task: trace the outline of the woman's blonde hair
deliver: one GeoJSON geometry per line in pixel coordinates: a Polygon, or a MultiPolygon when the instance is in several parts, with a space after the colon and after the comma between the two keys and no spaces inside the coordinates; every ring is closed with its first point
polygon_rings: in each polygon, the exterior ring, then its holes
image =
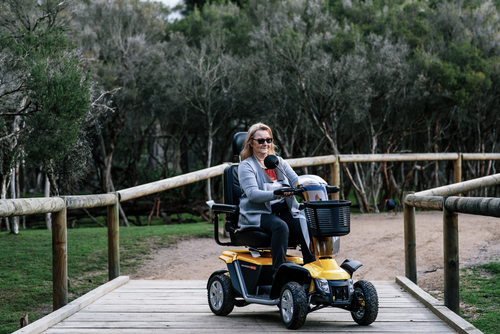
{"type": "MultiPolygon", "coordinates": [[[[242,150],[240,155],[241,157],[241,161],[245,160],[253,155],[253,149],[251,145],[252,142],[254,138],[255,132],[259,130],[264,130],[268,132],[270,137],[272,138],[272,132],[269,126],[266,125],[262,123],[256,123],[249,128],[245,141],[243,150],[242,150]]],[[[275,149],[274,142],[272,142],[269,149],[269,154],[273,154],[274,155],[276,154],[275,149]]]]}

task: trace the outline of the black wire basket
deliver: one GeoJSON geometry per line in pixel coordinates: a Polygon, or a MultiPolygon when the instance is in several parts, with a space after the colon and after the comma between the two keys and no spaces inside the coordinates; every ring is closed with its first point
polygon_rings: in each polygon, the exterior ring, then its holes
{"type": "Polygon", "coordinates": [[[310,233],[312,237],[320,237],[343,236],[350,233],[350,210],[351,202],[344,200],[335,200],[333,201],[319,201],[305,202],[305,212],[308,223],[310,233]]]}

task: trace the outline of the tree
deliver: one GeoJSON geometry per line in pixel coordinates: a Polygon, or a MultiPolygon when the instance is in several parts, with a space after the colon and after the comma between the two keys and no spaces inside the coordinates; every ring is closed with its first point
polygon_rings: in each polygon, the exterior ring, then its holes
{"type": "MultiPolygon", "coordinates": [[[[97,140],[107,146],[98,149],[104,154],[95,155],[103,162],[101,185],[103,191],[114,191],[115,187],[112,177],[113,162],[120,147],[119,140],[140,139],[131,143],[139,158],[144,144],[141,139],[146,136],[154,121],[155,116],[151,111],[149,101],[152,92],[150,79],[154,74],[159,61],[156,46],[163,39],[166,17],[169,12],[167,8],[158,3],[119,0],[107,2],[90,2],[79,9],[75,16],[75,24],[72,34],[85,54],[92,59],[93,77],[109,91],[119,89],[114,96],[111,107],[113,111],[100,124],[103,140],[97,140]]],[[[128,185],[134,185],[139,181],[137,174],[128,185]]],[[[131,145],[123,145],[127,149],[130,153],[131,145]]],[[[135,167],[137,159],[130,165],[135,167]]]]}
{"type": "MultiPolygon", "coordinates": [[[[178,90],[178,94],[184,98],[189,112],[198,114],[200,122],[206,132],[206,168],[211,167],[214,141],[214,137],[231,119],[233,113],[237,107],[236,103],[241,67],[236,59],[225,53],[224,36],[218,35],[204,40],[200,48],[193,47],[186,51],[183,62],[179,64],[177,77],[178,81],[174,83],[178,90]]],[[[207,194],[209,201],[211,198],[210,178],[207,182],[207,194]]]]}
{"type": "MultiPolygon", "coordinates": [[[[98,112],[98,108],[93,108],[92,98],[97,92],[88,74],[82,66],[80,53],[74,51],[65,38],[63,25],[70,9],[70,1],[55,2],[51,1],[4,1],[0,17],[0,25],[2,33],[0,37],[0,47],[2,51],[0,78],[0,100],[2,135],[0,139],[2,166],[2,198],[5,198],[8,178],[12,171],[16,171],[21,161],[36,166],[47,174],[54,195],[59,195],[59,188],[56,182],[56,177],[69,182],[74,182],[86,175],[90,154],[90,145],[87,138],[88,127],[98,112]]],[[[17,234],[17,226],[13,226],[13,232],[17,234]]],[[[12,175],[12,184],[16,178],[12,175]]]]}

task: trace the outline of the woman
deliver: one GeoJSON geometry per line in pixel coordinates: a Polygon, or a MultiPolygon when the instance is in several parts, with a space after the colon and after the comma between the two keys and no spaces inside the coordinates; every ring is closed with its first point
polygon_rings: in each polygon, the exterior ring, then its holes
{"type": "Polygon", "coordinates": [[[285,262],[289,234],[299,238],[305,264],[315,260],[309,249],[309,237],[305,238],[301,228],[302,224],[307,234],[307,229],[304,215],[298,210],[299,205],[292,193],[285,193],[285,195],[275,195],[272,191],[284,187],[294,187],[298,182],[298,176],[284,159],[279,158],[283,170],[291,180],[293,184],[289,184],[288,179],[277,169],[267,169],[264,164],[264,160],[268,154],[275,154],[271,129],[263,123],[258,123],[250,126],[241,155],[242,160],[238,169],[239,180],[243,193],[240,199],[240,212],[239,225],[240,229],[250,226],[259,226],[266,231],[271,234],[271,250],[273,261],[273,269],[275,275],[280,265],[285,262]]]}

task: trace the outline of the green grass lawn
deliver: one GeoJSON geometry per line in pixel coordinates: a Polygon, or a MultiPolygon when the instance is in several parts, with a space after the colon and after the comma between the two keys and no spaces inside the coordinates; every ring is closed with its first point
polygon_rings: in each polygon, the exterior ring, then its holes
{"type": "Polygon", "coordinates": [[[461,311],[464,318],[486,334],[500,333],[500,263],[491,263],[475,267],[464,268],[460,280],[460,298],[465,304],[461,311]]]}
{"type": "MultiPolygon", "coordinates": [[[[11,333],[19,328],[19,319],[28,312],[30,323],[52,311],[52,253],[51,230],[25,230],[21,229],[19,234],[15,235],[4,232],[0,233],[0,247],[2,254],[2,260],[0,266],[0,334],[11,333]]],[[[107,228],[68,228],[68,275],[70,280],[69,295],[69,301],[73,300],[108,281],[107,258],[107,228]]],[[[167,225],[161,224],[161,220],[155,220],[153,226],[133,226],[120,228],[120,251],[121,275],[127,275],[135,272],[142,260],[146,259],[151,251],[160,247],[166,247],[176,239],[189,236],[206,237],[213,235],[213,224],[206,222],[167,225]]],[[[143,221],[147,222],[147,216],[143,221]]]]}

